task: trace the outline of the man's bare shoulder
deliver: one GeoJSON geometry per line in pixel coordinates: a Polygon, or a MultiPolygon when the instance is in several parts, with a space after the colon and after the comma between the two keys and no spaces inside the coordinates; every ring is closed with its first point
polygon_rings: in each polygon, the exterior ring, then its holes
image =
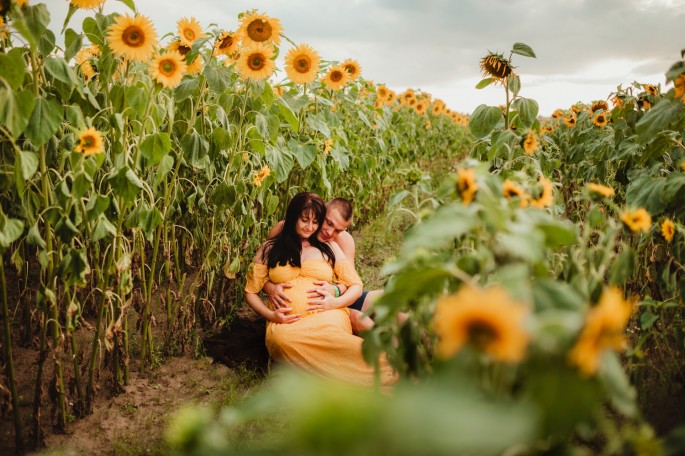
{"type": "Polygon", "coordinates": [[[271,239],[275,237],[282,231],[284,223],[284,220],[281,220],[275,225],[267,235],[267,239],[271,239]]]}
{"type": "Polygon", "coordinates": [[[339,233],[335,239],[339,246],[344,250],[345,246],[354,246],[355,242],[353,237],[350,233],[346,231],[343,231],[339,233]]]}

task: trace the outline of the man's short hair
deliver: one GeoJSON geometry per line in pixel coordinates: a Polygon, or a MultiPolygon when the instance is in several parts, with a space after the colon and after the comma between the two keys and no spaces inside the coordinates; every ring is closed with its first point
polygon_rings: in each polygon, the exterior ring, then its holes
{"type": "Polygon", "coordinates": [[[334,198],[326,203],[327,210],[333,209],[337,209],[344,220],[348,222],[352,219],[353,211],[352,204],[349,200],[342,198],[334,198]]]}

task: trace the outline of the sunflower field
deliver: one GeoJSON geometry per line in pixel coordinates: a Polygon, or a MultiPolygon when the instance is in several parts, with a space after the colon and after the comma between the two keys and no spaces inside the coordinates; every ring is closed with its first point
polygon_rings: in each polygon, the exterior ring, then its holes
{"type": "Polygon", "coordinates": [[[606,97],[558,110],[549,118],[539,117],[537,101],[525,97],[512,59],[536,58],[533,48],[515,42],[508,57],[491,52],[480,61],[484,78],[476,88],[503,91],[502,106],[480,106],[470,115],[458,113],[427,93],[410,89],[400,93],[363,78],[358,61],[327,61],[309,44],[291,42],[281,21],[256,10],[243,12],[233,24],[203,26],[193,17],[179,18],[177,29],[162,35],[131,0],[120,0],[131,13],[104,15],[104,0],[74,0],[58,37],[47,4],[13,0],[0,2],[0,279],[2,283],[2,349],[0,353],[0,419],[12,423],[15,451],[41,447],[46,425],[67,432],[70,422],[90,414],[97,394],[122,394],[132,369],[145,372],[167,356],[202,352],[201,334],[229,322],[242,303],[243,280],[255,251],[295,193],[305,190],[353,199],[358,225],[386,210],[390,229],[406,229],[402,247],[384,266],[385,294],[374,306],[376,326],[365,335],[364,353],[370,363],[385,355],[402,378],[390,395],[284,371],[242,404],[219,411],[194,407],[177,413],[167,428],[168,445],[179,454],[480,454],[677,455],[685,451],[685,337],[683,313],[685,287],[685,60],[675,62],[663,82],[637,82],[606,97]],[[13,347],[32,348],[36,358],[31,384],[18,382],[13,347]],[[78,8],[92,12],[80,25],[70,23],[78,8]],[[430,172],[447,161],[449,170],[437,178],[430,172]]]}

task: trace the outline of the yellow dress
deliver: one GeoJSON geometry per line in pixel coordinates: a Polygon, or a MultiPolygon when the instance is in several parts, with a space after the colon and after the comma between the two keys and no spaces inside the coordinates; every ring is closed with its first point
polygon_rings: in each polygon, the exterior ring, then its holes
{"type": "MultiPolygon", "coordinates": [[[[313,373],[346,381],[357,385],[372,386],[374,382],[374,367],[366,363],[362,355],[362,338],[353,335],[350,321],[348,308],[330,310],[316,313],[307,312],[308,303],[307,290],[315,287],[313,282],[319,280],[332,282],[334,272],[338,282],[343,283],[348,286],[361,283],[359,276],[347,261],[336,261],[334,271],[328,262],[322,258],[302,261],[301,269],[290,265],[276,267],[269,270],[267,265],[255,263],[244,290],[251,293],[259,293],[266,281],[270,280],[274,283],[287,283],[293,286],[283,291],[291,300],[292,313],[299,313],[302,318],[294,323],[282,324],[267,321],[266,332],[266,345],[271,357],[275,360],[293,365],[313,373]]],[[[380,383],[385,386],[393,383],[398,379],[384,357],[381,357],[380,383]]]]}

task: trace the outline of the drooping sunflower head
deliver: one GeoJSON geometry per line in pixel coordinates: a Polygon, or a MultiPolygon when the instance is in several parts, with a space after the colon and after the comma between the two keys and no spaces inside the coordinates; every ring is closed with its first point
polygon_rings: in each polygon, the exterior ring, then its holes
{"type": "Polygon", "coordinates": [[[502,83],[510,76],[514,74],[514,68],[508,60],[504,58],[502,54],[490,53],[480,60],[480,64],[481,72],[484,78],[491,78],[498,83],[502,83]]]}
{"type": "Polygon", "coordinates": [[[554,131],[554,127],[550,124],[546,122],[541,125],[541,134],[549,134],[553,132],[554,131]]]}
{"type": "Polygon", "coordinates": [[[356,60],[352,59],[347,59],[341,63],[342,65],[347,72],[350,76],[350,82],[358,79],[361,75],[361,66],[356,60]]]}
{"type": "Polygon", "coordinates": [[[285,58],[285,67],[287,75],[292,82],[298,84],[307,84],[312,82],[316,79],[320,63],[320,56],[316,50],[306,44],[300,44],[288,52],[285,58]]]}
{"type": "Polygon", "coordinates": [[[613,188],[600,184],[592,183],[588,183],[587,186],[588,192],[591,197],[610,198],[614,196],[615,192],[613,188]]]}
{"type": "Polygon", "coordinates": [[[622,96],[616,95],[612,98],[612,102],[615,108],[621,108],[623,105],[624,97],[622,96]]]}
{"type": "Polygon", "coordinates": [[[229,31],[225,31],[221,33],[218,39],[215,43],[214,50],[214,55],[225,55],[229,56],[236,53],[239,47],[239,35],[233,32],[229,31]]]}
{"type": "Polygon", "coordinates": [[[442,297],[438,300],[432,323],[439,338],[437,353],[442,358],[450,358],[467,346],[483,353],[497,361],[512,363],[522,361],[530,339],[523,323],[528,311],[524,304],[512,300],[503,288],[495,286],[483,290],[475,287],[464,285],[457,293],[442,297]]]}
{"type": "Polygon", "coordinates": [[[661,233],[665,240],[670,243],[673,239],[675,234],[675,225],[673,221],[667,218],[662,222],[661,227],[661,233]]]}
{"type": "Polygon", "coordinates": [[[642,97],[637,100],[637,107],[646,111],[648,111],[651,107],[652,106],[647,97],[642,97]]]}
{"type": "Polygon", "coordinates": [[[325,76],[323,81],[326,87],[332,90],[339,90],[345,87],[350,80],[350,76],[342,65],[335,65],[331,66],[325,76]]]}
{"type": "Polygon", "coordinates": [[[635,210],[623,212],[620,217],[621,220],[627,228],[634,233],[642,232],[645,233],[650,230],[652,223],[651,215],[643,208],[639,208],[635,210]]]}
{"type": "Polygon", "coordinates": [[[466,169],[460,168],[457,172],[457,181],[456,185],[457,191],[461,198],[464,205],[470,204],[473,200],[478,189],[478,185],[475,179],[475,169],[471,168],[466,169]]]}
{"type": "Polygon", "coordinates": [[[80,132],[78,136],[78,143],[75,148],[75,152],[82,153],[87,156],[104,152],[104,142],[101,133],[93,127],[90,127],[85,130],[80,132]]]}
{"type": "Polygon", "coordinates": [[[625,345],[624,329],[633,311],[633,303],[624,299],[622,291],[614,286],[603,291],[598,303],[588,311],[585,320],[585,324],[576,343],[570,352],[568,358],[571,364],[577,365],[583,375],[590,376],[597,372],[602,353],[607,349],[622,350],[625,345]]]}
{"type": "Polygon", "coordinates": [[[650,95],[656,95],[658,94],[658,90],[657,86],[650,84],[643,84],[643,87],[646,92],[650,95]]]}
{"type": "Polygon", "coordinates": [[[70,4],[77,8],[84,9],[95,9],[99,8],[104,4],[106,0],[71,0],[70,4]]]}
{"type": "Polygon", "coordinates": [[[524,139],[522,143],[522,146],[525,153],[530,156],[533,156],[533,153],[537,150],[539,146],[539,142],[537,136],[533,132],[529,132],[524,139]]]}
{"type": "Polygon", "coordinates": [[[564,110],[560,109],[556,109],[552,114],[551,118],[552,117],[554,119],[559,119],[563,117],[564,117],[565,113],[564,110]]]}
{"type": "Polygon", "coordinates": [[[97,71],[91,59],[100,55],[100,49],[98,45],[94,44],[84,47],[78,51],[75,57],[77,66],[79,66],[82,73],[85,79],[87,80],[91,78],[97,74],[97,71]]]}
{"type": "Polygon", "coordinates": [[[238,32],[241,36],[244,46],[250,46],[260,44],[265,44],[271,42],[276,44],[280,44],[281,40],[280,34],[283,28],[279,20],[253,10],[253,11],[246,13],[242,16],[238,32]]]}
{"type": "Polygon", "coordinates": [[[685,74],[680,74],[680,75],[676,77],[673,81],[674,87],[674,94],[676,98],[680,97],[685,95],[685,74]]]}
{"type": "Polygon", "coordinates": [[[264,165],[255,175],[253,179],[253,184],[257,187],[261,185],[264,180],[271,174],[271,171],[268,165],[264,165]]]}
{"type": "Polygon", "coordinates": [[[386,105],[392,105],[397,99],[398,98],[396,92],[392,90],[388,89],[388,93],[386,98],[385,101],[386,105]]]}
{"type": "Polygon", "coordinates": [[[554,201],[553,188],[552,182],[543,176],[540,176],[538,184],[531,197],[530,205],[534,207],[541,208],[552,206],[554,201]]]}
{"type": "Polygon", "coordinates": [[[203,31],[201,25],[194,16],[189,19],[184,17],[177,22],[178,31],[180,42],[183,46],[192,47],[192,45],[197,39],[205,37],[206,35],[203,31]]]}
{"type": "Polygon", "coordinates": [[[610,109],[607,102],[603,100],[597,100],[599,101],[594,101],[591,105],[590,110],[590,114],[593,115],[600,110],[606,112],[610,109]]]}
{"type": "Polygon", "coordinates": [[[166,88],[175,88],[181,81],[184,75],[187,71],[187,66],[184,57],[176,51],[169,51],[155,55],[149,65],[149,71],[152,78],[166,88]]]}
{"type": "Polygon", "coordinates": [[[181,39],[173,39],[167,46],[167,51],[173,51],[177,52],[181,55],[184,56],[189,52],[191,51],[191,47],[182,44],[180,40],[181,39]]]}
{"type": "Polygon", "coordinates": [[[274,51],[272,45],[259,44],[251,47],[241,49],[240,56],[237,61],[237,67],[240,74],[243,79],[250,79],[256,81],[266,79],[272,75],[275,68],[275,64],[273,59],[274,55],[274,51]]]}
{"type": "Polygon", "coordinates": [[[602,128],[606,126],[608,122],[608,120],[607,116],[605,112],[598,112],[592,119],[592,121],[594,125],[602,128]]]}
{"type": "Polygon", "coordinates": [[[146,16],[138,15],[132,17],[128,15],[116,17],[115,23],[109,26],[107,34],[107,40],[112,52],[116,55],[132,61],[144,61],[148,59],[152,53],[153,49],[158,43],[156,32],[152,23],[146,16]]]}

